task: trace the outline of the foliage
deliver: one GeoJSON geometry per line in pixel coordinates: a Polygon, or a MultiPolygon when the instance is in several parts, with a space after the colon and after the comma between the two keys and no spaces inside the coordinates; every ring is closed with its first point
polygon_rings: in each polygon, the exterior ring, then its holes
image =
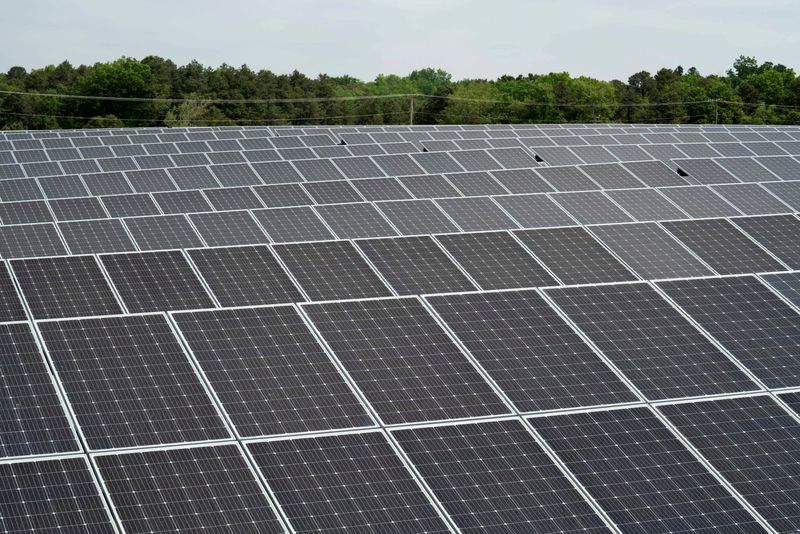
{"type": "Polygon", "coordinates": [[[313,79],[297,71],[285,75],[226,64],[211,69],[195,61],[183,66],[155,55],[138,60],[124,57],[112,62],[74,67],[68,62],[30,70],[16,65],[0,76],[0,90],[28,94],[0,94],[0,128],[54,128],[260,124],[407,124],[413,103],[415,123],[546,123],[550,122],[797,123],[800,118],[800,79],[790,67],[770,62],[759,63],[754,57],[739,56],[724,76],[702,75],[694,68],[662,68],[654,74],[641,70],[625,80],[603,81],[586,77],[572,77],[566,72],[537,75],[502,76],[496,80],[455,80],[443,69],[427,68],[416,70],[405,76],[383,73],[367,83],[349,76],[332,77],[322,74],[313,79]],[[75,98],[56,98],[29,93],[71,95],[75,98]],[[105,99],[79,98],[95,96],[112,97],[105,99]]]}

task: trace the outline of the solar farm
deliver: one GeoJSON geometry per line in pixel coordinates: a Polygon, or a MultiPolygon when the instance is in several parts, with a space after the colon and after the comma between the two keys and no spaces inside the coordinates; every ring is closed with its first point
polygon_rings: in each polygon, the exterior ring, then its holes
{"type": "Polygon", "coordinates": [[[284,532],[734,533],[800,532],[800,126],[552,124],[546,125],[207,127],[0,132],[0,532],[284,532]]]}

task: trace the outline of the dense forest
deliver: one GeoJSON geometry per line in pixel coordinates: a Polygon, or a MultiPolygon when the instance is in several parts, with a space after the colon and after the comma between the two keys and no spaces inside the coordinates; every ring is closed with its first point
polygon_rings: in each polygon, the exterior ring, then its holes
{"type": "Polygon", "coordinates": [[[93,127],[264,124],[355,124],[460,123],[649,122],[688,123],[800,123],[800,79],[790,67],[740,56],[724,76],[701,74],[696,68],[663,68],[654,74],[644,71],[631,75],[627,81],[605,81],[559,73],[504,76],[496,80],[473,79],[456,81],[445,70],[429,68],[414,71],[405,76],[381,75],[368,83],[349,76],[334,77],[322,74],[313,79],[301,73],[282,74],[226,65],[211,69],[195,61],[181,67],[167,59],[151,56],[138,60],[124,57],[112,62],[74,67],[68,62],[31,70],[17,66],[0,75],[0,126],[4,129],[44,129],[93,127]]]}

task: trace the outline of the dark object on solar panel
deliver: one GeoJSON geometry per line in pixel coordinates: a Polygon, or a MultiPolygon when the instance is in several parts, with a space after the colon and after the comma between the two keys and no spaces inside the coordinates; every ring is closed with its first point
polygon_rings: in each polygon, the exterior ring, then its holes
{"type": "Polygon", "coordinates": [[[632,218],[600,191],[586,191],[584,192],[558,193],[551,195],[551,199],[559,204],[581,224],[596,224],[609,223],[632,222],[632,218]]]}
{"type": "Polygon", "coordinates": [[[358,203],[327,205],[318,206],[314,208],[320,216],[336,234],[339,238],[348,239],[393,236],[399,234],[392,226],[371,203],[358,203]]]}
{"type": "Polygon", "coordinates": [[[547,293],[564,312],[634,385],[650,400],[656,400],[756,390],[756,386],[746,375],[697,329],[648,284],[642,283],[548,289],[547,293]]]}
{"type": "Polygon", "coordinates": [[[40,223],[53,221],[54,219],[47,202],[38,200],[32,201],[0,202],[0,219],[3,225],[40,223]]]}
{"type": "Polygon", "coordinates": [[[659,189],[660,193],[667,197],[684,211],[694,218],[711,217],[721,217],[741,215],[741,212],[707,186],[688,186],[686,187],[677,187],[663,188],[659,189]]]}
{"type": "Polygon", "coordinates": [[[280,306],[216,311],[178,313],[173,316],[190,348],[240,436],[247,437],[370,426],[374,423],[293,306],[280,306]]]}
{"type": "Polygon", "coordinates": [[[76,221],[57,224],[72,254],[81,254],[104,253],[131,251],[136,249],[120,219],[101,219],[97,220],[76,221]]]}
{"type": "Polygon", "coordinates": [[[164,216],[141,217],[125,218],[124,222],[141,250],[173,249],[178,248],[195,248],[203,245],[201,240],[184,215],[166,215],[164,216]]]}
{"type": "Polygon", "coordinates": [[[354,202],[361,202],[364,200],[358,192],[349,181],[343,180],[327,181],[310,182],[302,185],[317,204],[328,204],[354,202]]]}
{"type": "Polygon", "coordinates": [[[3,497],[0,501],[0,531],[17,533],[62,532],[96,534],[117,532],[85,458],[81,456],[57,459],[0,464],[0,485],[3,497]]]}
{"type": "Polygon", "coordinates": [[[633,280],[637,278],[584,229],[576,227],[515,231],[515,235],[565,284],[596,283],[633,280]]]}
{"type": "Polygon", "coordinates": [[[213,212],[187,215],[208,246],[223,246],[257,244],[270,242],[268,238],[248,211],[228,211],[224,212],[213,212]]]}
{"type": "Polygon", "coordinates": [[[333,234],[313,209],[307,206],[300,206],[296,207],[253,210],[253,215],[267,233],[272,241],[277,243],[324,240],[334,238],[333,234]]]}
{"type": "Polygon", "coordinates": [[[218,301],[223,307],[298,302],[305,299],[266,246],[246,246],[242,247],[193,249],[186,251],[218,301]]]}
{"type": "Polygon", "coordinates": [[[733,223],[744,231],[792,269],[800,269],[800,219],[790,215],[777,215],[773,216],[753,217],[741,217],[732,219],[733,223]]]}
{"type": "Polygon", "coordinates": [[[406,453],[460,529],[465,532],[528,532],[547,533],[584,532],[608,532],[603,522],[519,421],[501,421],[401,430],[393,433],[406,453]]]}
{"type": "Polygon", "coordinates": [[[247,447],[296,533],[329,531],[383,534],[418,532],[437,533],[450,531],[414,478],[383,435],[378,432],[249,443],[247,447]]]}
{"type": "Polygon", "coordinates": [[[273,249],[312,301],[363,298],[390,296],[390,291],[349,241],[328,241],[323,242],[274,245],[273,249]]]}
{"type": "Polygon", "coordinates": [[[510,234],[503,232],[493,232],[489,233],[468,233],[441,235],[436,237],[448,251],[483,289],[504,289],[526,287],[557,285],[555,280],[510,234]]]}
{"type": "Polygon", "coordinates": [[[521,412],[572,408],[583,406],[635,402],[637,398],[601,359],[534,290],[436,296],[425,298],[521,412]]]}
{"type": "Polygon", "coordinates": [[[245,459],[235,445],[228,444],[212,447],[199,447],[150,451],[96,456],[95,461],[111,500],[124,528],[131,532],[185,532],[189,531],[240,532],[285,532],[276,516],[265,493],[245,459]]]}
{"type": "Polygon", "coordinates": [[[800,384],[800,314],[752,275],[735,277],[713,278],[659,282],[658,285],[702,327],[769,388],[795,387],[800,384]]]}
{"type": "Polygon", "coordinates": [[[280,184],[253,187],[254,191],[268,208],[281,207],[301,206],[313,204],[313,200],[308,195],[301,185],[292,183],[280,184]]]}
{"type": "Polygon", "coordinates": [[[639,223],[635,224],[604,225],[590,227],[591,232],[603,242],[631,268],[644,279],[675,278],[712,275],[714,273],[670,235],[655,223],[639,223]]]}
{"type": "Polygon", "coordinates": [[[34,318],[39,319],[115,314],[124,312],[93,256],[71,256],[64,257],[12,260],[11,265],[22,292],[34,318]]]}
{"type": "Polygon", "coordinates": [[[437,199],[437,203],[459,226],[462,230],[467,231],[502,230],[520,227],[504,211],[488,197],[470,197],[464,198],[437,199]]]}
{"type": "Polygon", "coordinates": [[[800,424],[769,396],[756,396],[662,406],[658,408],[677,427],[723,477],[779,532],[797,531],[800,527],[800,474],[797,469],[800,464],[800,424]]]}
{"type": "Polygon", "coordinates": [[[740,533],[765,532],[754,518],[748,513],[648,408],[572,414],[528,419],[601,507],[624,532],[654,533],[659,532],[723,532],[740,533]]]}
{"type": "Polygon", "coordinates": [[[153,193],[152,196],[164,214],[180,214],[204,212],[209,212],[214,210],[200,190],[190,190],[188,191],[177,191],[153,193]]]}
{"type": "Polygon", "coordinates": [[[99,257],[127,309],[133,313],[208,308],[214,307],[214,303],[187,261],[180,251],[103,255],[99,257]]]}
{"type": "Polygon", "coordinates": [[[392,299],[302,305],[325,341],[359,387],[384,423],[394,424],[495,415],[509,413],[508,409],[417,298],[392,299]]]}
{"type": "Polygon", "coordinates": [[[157,215],[162,213],[150,195],[146,194],[130,194],[99,197],[110,217],[128,217],[157,215]]]}
{"type": "Polygon", "coordinates": [[[567,167],[542,167],[535,170],[540,175],[558,191],[578,191],[597,190],[601,188],[585,174],[580,169],[580,167],[571,166],[567,167]]]}
{"type": "Polygon", "coordinates": [[[667,165],[660,161],[623,162],[622,166],[630,172],[637,178],[649,187],[657,187],[678,186],[687,185],[689,182],[670,169],[667,165]]]}
{"type": "Polygon", "coordinates": [[[357,245],[398,294],[403,295],[468,291],[477,289],[430,236],[378,239],[356,241],[357,245]]]}
{"type": "Polygon", "coordinates": [[[680,159],[673,162],[678,165],[678,172],[683,176],[688,176],[696,182],[703,185],[713,184],[736,183],[737,181],[733,176],[711,159],[680,159]]]}
{"type": "MultiPolygon", "coordinates": [[[[43,356],[27,323],[0,324],[0,375],[3,379],[0,383],[0,391],[6,405],[3,411],[3,424],[0,430],[0,458],[41,454],[76,452],[80,449],[56,390],[43,356]]],[[[4,501],[10,497],[9,491],[3,491],[4,501]]],[[[0,526],[2,526],[5,514],[0,514],[0,526]]]]}
{"type": "Polygon", "coordinates": [[[543,194],[532,194],[528,195],[508,195],[492,197],[494,201],[498,204],[508,213],[524,228],[567,226],[573,225],[577,222],[548,196],[543,194]]]}
{"type": "Polygon", "coordinates": [[[680,240],[719,274],[738,274],[758,272],[769,272],[786,270],[781,264],[725,219],[709,219],[705,220],[676,221],[663,223],[664,227],[680,240]]]}
{"type": "Polygon", "coordinates": [[[714,186],[712,188],[715,192],[737,208],[738,210],[747,215],[763,215],[781,213],[791,213],[793,210],[757,183],[745,183],[743,184],[737,184],[714,186]]]}
{"type": "Polygon", "coordinates": [[[773,289],[779,293],[786,299],[795,305],[795,307],[800,308],[800,272],[788,272],[786,273],[781,273],[762,275],[761,276],[773,289]]]}
{"type": "Polygon", "coordinates": [[[39,322],[38,328],[87,444],[93,450],[229,438],[229,434],[182,348],[162,314],[39,322]]]}

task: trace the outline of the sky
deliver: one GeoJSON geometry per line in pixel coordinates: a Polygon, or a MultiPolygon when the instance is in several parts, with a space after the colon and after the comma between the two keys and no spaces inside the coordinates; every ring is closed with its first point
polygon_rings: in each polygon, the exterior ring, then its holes
{"type": "Polygon", "coordinates": [[[704,74],[723,74],[740,54],[800,69],[800,0],[787,0],[369,0],[28,0],[21,2],[3,2],[3,45],[0,49],[0,72],[18,64],[30,69],[67,60],[76,65],[112,60],[122,56],[138,58],[156,54],[184,65],[194,59],[209,66],[246,64],[255,70],[268,69],[280,74],[298,70],[312,77],[322,72],[334,76],[348,74],[367,81],[379,74],[405,74],[422,67],[444,68],[456,79],[562,71],[604,79],[624,79],[636,72],[670,66],[696,67],[704,74]]]}

